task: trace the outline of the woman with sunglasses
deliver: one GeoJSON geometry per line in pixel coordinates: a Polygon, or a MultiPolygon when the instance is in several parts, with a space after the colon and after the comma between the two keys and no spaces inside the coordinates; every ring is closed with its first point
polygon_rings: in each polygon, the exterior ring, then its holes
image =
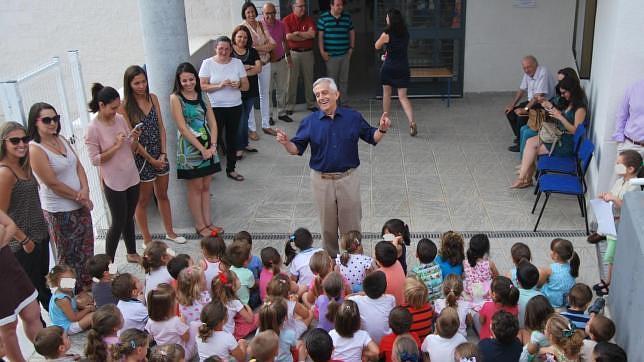
{"type": "Polygon", "coordinates": [[[74,268],[78,277],[76,290],[91,288],[92,279],[85,267],[85,261],[94,255],[94,241],[92,221],[90,211],[93,206],[90,200],[87,176],[81,163],[68,141],[60,135],[61,119],[52,105],[40,102],[33,104],[29,112],[27,133],[31,141],[29,147],[30,166],[40,185],[39,190],[40,201],[45,219],[48,225],[49,235],[56,245],[57,264],[65,264],[74,268]]]}
{"type": "Polygon", "coordinates": [[[4,212],[0,211],[0,276],[0,294],[2,298],[0,305],[0,339],[4,345],[4,351],[9,361],[21,362],[25,361],[20,346],[16,332],[19,316],[22,321],[25,334],[33,344],[38,333],[43,327],[40,317],[40,309],[36,300],[38,294],[15,258],[8,245],[15,236],[16,231],[16,225],[4,212]]]}
{"type": "Polygon", "coordinates": [[[6,213],[15,223],[17,227],[13,237],[9,242],[9,246],[38,292],[38,300],[44,308],[48,310],[51,293],[46,284],[45,278],[49,270],[49,238],[47,224],[40,210],[41,206],[38,194],[38,182],[33,176],[29,164],[29,139],[23,126],[15,122],[5,122],[0,127],[0,138],[2,143],[0,147],[0,210],[6,213]]]}
{"type": "Polygon", "coordinates": [[[105,253],[114,261],[120,237],[123,237],[127,251],[127,262],[132,263],[138,263],[142,261],[136,250],[134,215],[139,198],[140,178],[134,159],[134,154],[138,148],[138,139],[141,133],[140,127],[131,128],[125,119],[117,112],[121,104],[119,93],[113,87],[105,87],[99,83],[94,83],[91,90],[92,98],[89,104],[90,111],[96,114],[86,129],[85,142],[91,162],[95,166],[99,168],[105,198],[108,204],[111,216],[111,224],[106,234],[105,253]]]}

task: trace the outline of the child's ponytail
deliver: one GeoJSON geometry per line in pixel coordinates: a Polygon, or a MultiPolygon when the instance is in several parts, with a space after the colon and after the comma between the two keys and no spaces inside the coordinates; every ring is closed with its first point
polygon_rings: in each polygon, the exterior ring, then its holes
{"type": "Polygon", "coordinates": [[[211,285],[211,289],[212,299],[221,301],[223,303],[227,303],[232,300],[238,299],[235,293],[234,288],[234,282],[236,277],[232,271],[226,270],[219,273],[212,281],[211,285]]]}
{"type": "Polygon", "coordinates": [[[584,337],[584,333],[582,330],[576,329],[574,325],[569,320],[562,316],[554,313],[549,319],[546,325],[546,332],[550,334],[552,339],[553,344],[562,349],[566,355],[578,355],[580,352],[583,345],[584,337]]]}
{"type": "Polygon", "coordinates": [[[167,252],[168,247],[166,243],[161,241],[151,241],[146,247],[143,253],[141,264],[147,274],[153,271],[164,265],[165,265],[163,259],[167,252]]]}
{"type": "MultiPolygon", "coordinates": [[[[114,304],[108,304],[99,308],[92,316],[92,326],[87,335],[87,344],[85,348],[85,354],[90,361],[107,361],[109,355],[108,348],[103,340],[106,337],[114,333],[121,327],[122,315],[119,309],[114,304]]],[[[116,352],[116,347],[112,349],[116,352]]]]}
{"type": "Polygon", "coordinates": [[[260,258],[262,262],[263,268],[270,269],[274,276],[281,273],[280,263],[281,265],[281,257],[276,249],[272,247],[266,247],[261,250],[260,254],[260,258]]]}
{"type": "Polygon", "coordinates": [[[561,260],[569,263],[570,267],[570,275],[576,278],[579,275],[580,261],[578,254],[574,250],[572,242],[565,239],[557,238],[552,241],[550,247],[553,252],[558,255],[561,260]]]}
{"type": "Polygon", "coordinates": [[[211,337],[213,333],[214,328],[226,320],[227,316],[227,310],[225,306],[220,300],[214,300],[205,306],[202,310],[200,316],[201,324],[198,329],[198,337],[205,343],[207,339],[211,337]]]}
{"type": "Polygon", "coordinates": [[[451,274],[444,279],[443,284],[443,292],[445,296],[447,306],[457,308],[458,299],[461,295],[463,291],[463,285],[461,279],[457,275],[451,274]]]}
{"type": "Polygon", "coordinates": [[[128,356],[134,353],[138,347],[142,347],[146,346],[149,342],[147,333],[142,331],[135,328],[131,328],[126,330],[121,333],[119,339],[119,343],[114,346],[112,353],[115,361],[125,360],[127,356],[128,356]]]}
{"type": "Polygon", "coordinates": [[[343,266],[348,266],[349,259],[351,254],[357,251],[361,245],[362,235],[360,232],[361,231],[353,230],[342,235],[340,246],[343,251],[340,257],[340,261],[343,266]]]}
{"type": "Polygon", "coordinates": [[[475,234],[470,240],[469,246],[466,252],[468,263],[471,267],[475,267],[478,259],[483,257],[489,253],[490,248],[490,244],[487,235],[483,234],[475,234]]]}
{"type": "Polygon", "coordinates": [[[324,279],[322,284],[325,295],[328,297],[329,301],[325,318],[332,323],[334,323],[337,312],[341,304],[341,299],[344,288],[344,284],[342,275],[337,272],[331,272],[324,279]]]}
{"type": "Polygon", "coordinates": [[[504,276],[496,276],[492,282],[491,289],[495,296],[494,302],[500,303],[505,306],[516,306],[518,302],[519,298],[519,290],[512,283],[510,279],[504,276]]]}
{"type": "Polygon", "coordinates": [[[570,267],[570,272],[571,276],[575,277],[576,279],[579,275],[580,263],[580,259],[577,253],[573,251],[573,255],[569,261],[570,267]]]}

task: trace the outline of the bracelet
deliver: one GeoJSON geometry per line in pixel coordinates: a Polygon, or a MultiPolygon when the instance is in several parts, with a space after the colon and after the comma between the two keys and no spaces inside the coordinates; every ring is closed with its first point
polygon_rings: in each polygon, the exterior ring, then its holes
{"type": "Polygon", "coordinates": [[[378,128],[378,131],[383,134],[385,134],[388,132],[385,130],[381,130],[383,129],[378,128]]]}

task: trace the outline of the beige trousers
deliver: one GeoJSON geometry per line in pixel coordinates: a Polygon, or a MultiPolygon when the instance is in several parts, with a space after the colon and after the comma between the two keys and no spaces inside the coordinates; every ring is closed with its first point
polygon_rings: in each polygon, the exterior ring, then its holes
{"type": "Polygon", "coordinates": [[[271,63],[271,71],[269,99],[272,101],[272,95],[274,90],[276,94],[276,103],[271,108],[272,112],[271,116],[274,116],[276,110],[277,114],[275,118],[286,114],[286,100],[287,92],[288,70],[288,65],[285,58],[279,61],[271,63]]]}
{"type": "Polygon", "coordinates": [[[312,89],[314,70],[314,54],[312,50],[304,52],[290,51],[293,66],[289,68],[288,75],[288,92],[286,109],[292,112],[297,100],[297,92],[298,82],[300,75],[303,77],[306,103],[307,109],[316,106],[315,99],[312,89]]]}
{"type": "Polygon", "coordinates": [[[356,168],[343,177],[335,180],[323,178],[320,172],[313,170],[311,172],[311,185],[313,194],[318,207],[319,212],[323,246],[326,251],[334,258],[339,253],[338,238],[338,228],[341,234],[354,230],[361,231],[361,219],[360,178],[356,168]]]}

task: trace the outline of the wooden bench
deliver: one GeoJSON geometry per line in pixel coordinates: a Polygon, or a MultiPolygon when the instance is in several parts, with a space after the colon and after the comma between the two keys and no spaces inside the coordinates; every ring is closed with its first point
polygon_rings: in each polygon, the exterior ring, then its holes
{"type": "MultiPolygon", "coordinates": [[[[447,68],[410,68],[410,78],[445,79],[447,80],[447,107],[450,107],[451,92],[452,84],[452,80],[454,75],[451,69],[447,68]]],[[[443,95],[440,99],[444,99],[443,95]]]]}

